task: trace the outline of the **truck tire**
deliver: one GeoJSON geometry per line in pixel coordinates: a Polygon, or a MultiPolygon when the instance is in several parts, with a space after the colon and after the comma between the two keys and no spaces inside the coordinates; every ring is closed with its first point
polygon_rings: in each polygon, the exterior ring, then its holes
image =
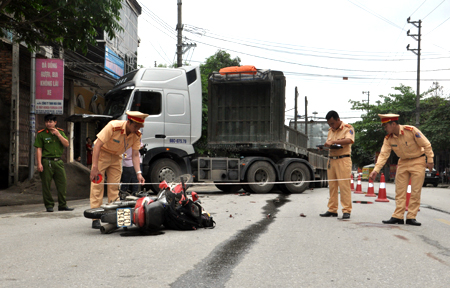
{"type": "Polygon", "coordinates": [[[304,182],[306,181],[310,181],[311,178],[309,169],[305,165],[301,163],[296,162],[289,165],[286,170],[284,174],[284,181],[288,182],[291,181],[302,181],[299,183],[291,183],[283,184],[289,193],[303,193],[306,189],[309,186],[310,182],[304,182]]]}
{"type": "Polygon", "coordinates": [[[215,184],[216,187],[220,190],[226,193],[235,193],[242,189],[241,185],[227,185],[215,184]]]}
{"type": "Polygon", "coordinates": [[[150,174],[150,182],[153,183],[149,186],[154,193],[159,193],[159,183],[165,180],[170,183],[178,176],[182,174],[179,166],[173,159],[160,159],[155,162],[151,167],[149,174],[150,174]]]}
{"type": "Polygon", "coordinates": [[[252,193],[266,193],[272,190],[274,183],[268,184],[266,182],[276,182],[276,176],[275,171],[271,164],[265,161],[257,161],[251,165],[247,172],[246,179],[247,183],[252,183],[257,182],[262,184],[247,184],[252,193]]]}

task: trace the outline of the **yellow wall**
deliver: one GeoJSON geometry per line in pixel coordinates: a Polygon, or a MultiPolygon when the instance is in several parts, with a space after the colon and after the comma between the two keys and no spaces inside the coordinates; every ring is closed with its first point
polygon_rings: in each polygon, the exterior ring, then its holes
{"type": "MultiPolygon", "coordinates": [[[[89,110],[92,97],[96,94],[94,92],[88,89],[81,87],[74,87],[74,93],[75,99],[78,99],[79,95],[83,97],[85,105],[85,109],[81,108],[82,107],[75,106],[74,110],[75,114],[101,114],[101,111],[98,111],[98,113],[94,113],[94,111],[90,110],[89,110]]],[[[97,94],[98,96],[96,101],[95,102],[96,107],[99,107],[99,105],[103,106],[103,110],[105,107],[105,101],[104,97],[97,94]]],[[[78,100],[76,103],[77,103],[78,106],[78,100]]]]}

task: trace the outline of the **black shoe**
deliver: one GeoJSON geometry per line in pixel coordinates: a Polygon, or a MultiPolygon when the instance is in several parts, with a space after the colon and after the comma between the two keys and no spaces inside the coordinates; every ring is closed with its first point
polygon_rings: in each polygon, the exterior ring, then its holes
{"type": "Polygon", "coordinates": [[[54,212],[53,207],[47,207],[46,210],[48,212],[53,212],[53,210],[54,212]]]}
{"type": "Polygon", "coordinates": [[[421,223],[416,221],[416,219],[407,219],[406,222],[407,225],[420,226],[421,226],[421,223]]]}
{"type": "Polygon", "coordinates": [[[402,219],[400,219],[392,217],[388,220],[382,220],[382,223],[387,224],[404,224],[404,220],[402,219]]]}
{"type": "Polygon", "coordinates": [[[343,213],[343,215],[342,219],[350,219],[350,213],[343,213]]]}
{"type": "Polygon", "coordinates": [[[102,225],[101,226],[100,220],[93,220],[92,223],[92,228],[95,229],[100,229],[102,225]]]}
{"type": "Polygon", "coordinates": [[[65,207],[58,207],[58,211],[73,211],[74,209],[75,208],[70,208],[67,206],[65,207]]]}
{"type": "Polygon", "coordinates": [[[338,215],[338,213],[335,213],[327,211],[328,212],[326,212],[322,214],[319,215],[322,217],[337,217],[338,215]]]}

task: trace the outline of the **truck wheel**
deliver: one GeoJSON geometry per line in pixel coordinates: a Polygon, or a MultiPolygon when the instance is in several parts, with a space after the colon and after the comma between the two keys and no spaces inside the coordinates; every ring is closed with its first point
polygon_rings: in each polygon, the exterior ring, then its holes
{"type": "Polygon", "coordinates": [[[150,173],[150,181],[151,183],[150,187],[153,192],[158,193],[159,191],[159,183],[165,180],[169,183],[173,182],[177,176],[181,175],[181,169],[177,163],[171,159],[159,159],[151,166],[150,173]]]}
{"type": "Polygon", "coordinates": [[[252,191],[250,189],[249,185],[243,184],[242,187],[244,191],[251,193],[252,191]]]}
{"type": "Polygon", "coordinates": [[[287,190],[291,193],[300,193],[304,192],[309,185],[309,182],[305,182],[311,179],[309,170],[304,164],[300,163],[291,163],[287,168],[284,174],[284,181],[288,182],[291,181],[302,181],[298,183],[292,183],[284,184],[287,190]]]}
{"type": "Polygon", "coordinates": [[[433,183],[433,186],[436,187],[438,186],[438,183],[433,183]]]}
{"type": "Polygon", "coordinates": [[[258,161],[253,163],[248,170],[246,177],[246,181],[249,183],[253,183],[256,182],[261,184],[247,184],[251,192],[258,193],[266,193],[272,190],[275,184],[267,184],[267,182],[276,182],[276,176],[274,168],[267,162],[263,161],[258,161]]]}
{"type": "Polygon", "coordinates": [[[216,187],[220,190],[226,193],[235,193],[242,189],[241,185],[225,185],[215,184],[216,187]]]}

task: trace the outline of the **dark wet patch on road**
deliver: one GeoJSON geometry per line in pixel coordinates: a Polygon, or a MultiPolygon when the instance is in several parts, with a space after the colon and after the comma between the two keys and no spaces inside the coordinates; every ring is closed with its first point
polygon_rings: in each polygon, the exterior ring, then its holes
{"type": "Polygon", "coordinates": [[[25,218],[44,218],[63,219],[70,219],[83,217],[83,215],[79,215],[78,213],[73,213],[61,211],[61,212],[56,211],[54,212],[46,212],[28,213],[20,216],[20,217],[25,218]]]}
{"type": "Polygon", "coordinates": [[[288,195],[279,194],[275,199],[266,201],[267,203],[263,208],[263,219],[251,225],[245,229],[240,231],[229,240],[221,245],[215,248],[206,259],[184,274],[179,277],[175,282],[169,286],[173,287],[225,287],[226,282],[230,279],[233,270],[242,260],[246,254],[250,251],[252,246],[261,234],[267,231],[269,225],[275,221],[275,217],[278,212],[280,207],[289,202],[288,195]]]}
{"type": "Polygon", "coordinates": [[[431,253],[430,252],[425,254],[427,255],[427,256],[447,266],[449,266],[449,264],[443,260],[435,256],[431,253]]]}
{"type": "Polygon", "coordinates": [[[401,229],[401,226],[395,225],[391,225],[375,223],[367,222],[357,222],[353,223],[359,226],[383,228],[394,229],[401,229]]]}
{"type": "Polygon", "coordinates": [[[408,241],[409,239],[401,235],[393,235],[396,237],[400,239],[408,241]]]}

